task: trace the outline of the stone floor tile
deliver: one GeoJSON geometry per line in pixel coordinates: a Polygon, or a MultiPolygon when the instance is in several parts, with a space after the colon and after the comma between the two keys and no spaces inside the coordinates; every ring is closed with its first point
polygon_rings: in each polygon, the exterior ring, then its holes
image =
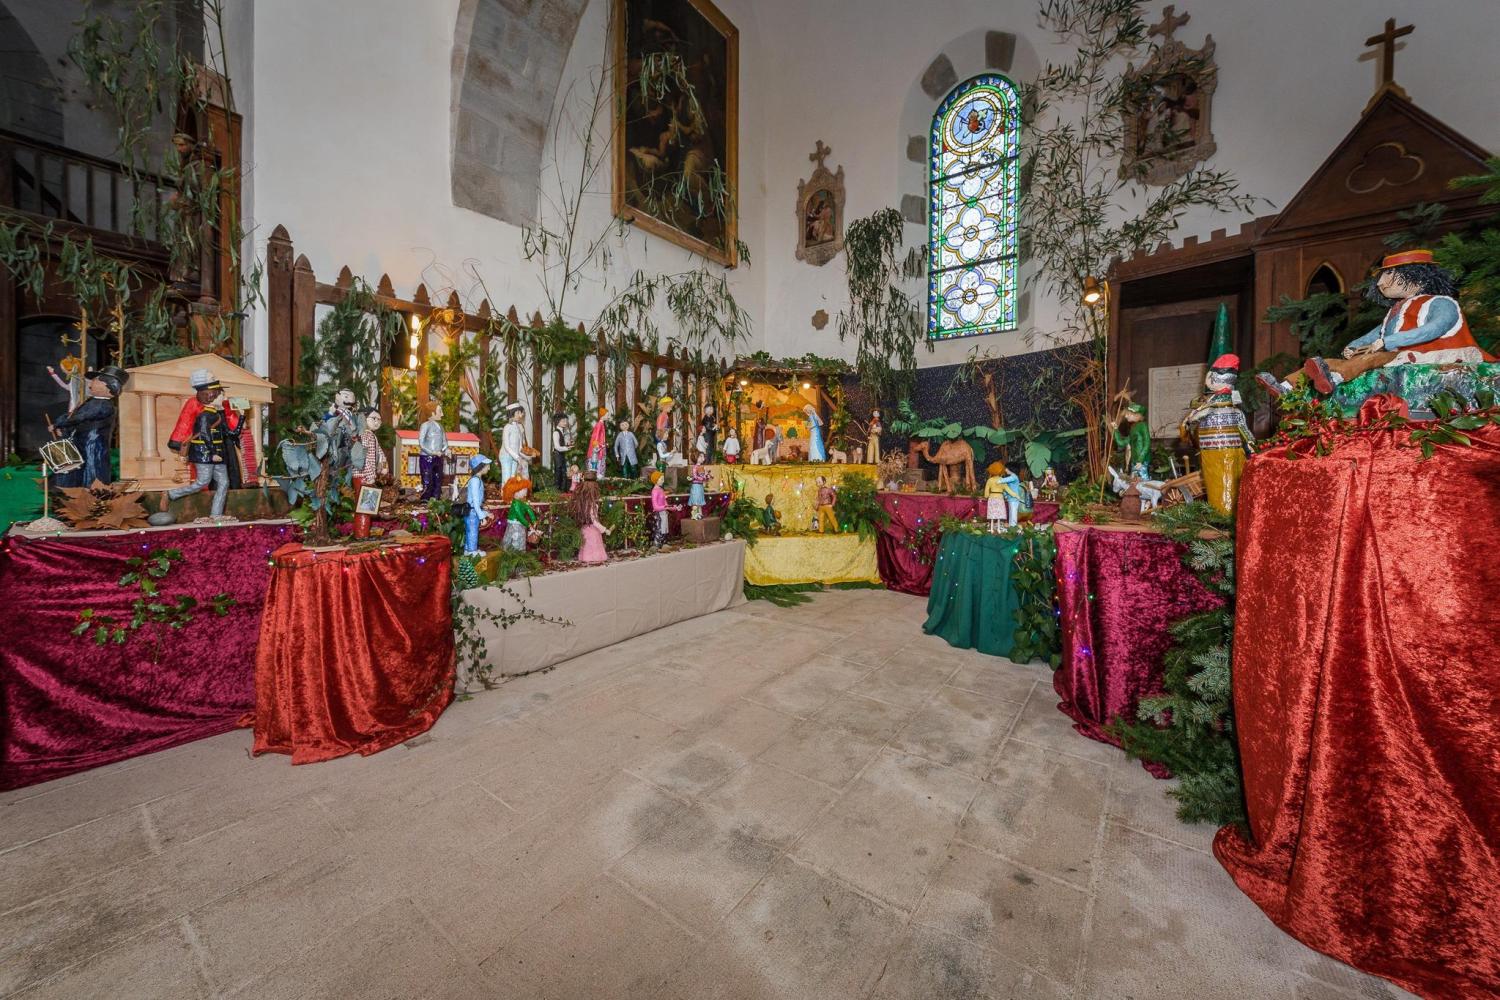
{"type": "Polygon", "coordinates": [[[696,805],[683,808],[612,867],[611,873],[687,925],[705,930],[729,912],[764,875],[779,855],[776,848],[749,835],[722,815],[696,805]]]}
{"type": "Polygon", "coordinates": [[[1157,779],[1132,760],[1131,766],[1111,768],[1110,819],[1140,831],[1168,839],[1203,852],[1209,852],[1217,827],[1210,823],[1184,823],[1176,817],[1178,802],[1166,793],[1178,783],[1174,780],[1157,779]]]}
{"type": "Polygon", "coordinates": [[[792,848],[793,856],[909,913],[916,906],[934,872],[945,863],[946,849],[968,804],[981,784],[976,778],[919,759],[887,752],[823,815],[792,848]]]}
{"type": "Polygon", "coordinates": [[[1054,876],[1081,889],[1087,889],[1110,777],[1107,767],[1014,741],[1007,742],[959,829],[957,838],[1054,876]]]}
{"type": "Polygon", "coordinates": [[[1021,703],[996,700],[954,687],[943,687],[917,710],[891,744],[897,748],[964,771],[976,777],[984,778],[1022,707],[1021,703]]]}
{"type": "Polygon", "coordinates": [[[870,667],[826,654],[819,654],[766,682],[747,695],[748,700],[786,714],[804,717],[814,714],[870,671],[870,667]]]}
{"type": "Polygon", "coordinates": [[[836,788],[843,788],[880,749],[880,745],[838,730],[827,728],[815,722],[804,722],[773,743],[760,755],[759,760],[836,788]]]}
{"type": "Polygon", "coordinates": [[[481,964],[484,971],[494,980],[507,983],[511,990],[536,1000],[572,1000],[585,997],[595,1000],[631,1000],[652,995],[650,989],[687,955],[699,941],[611,877],[598,877],[547,914],[540,921],[481,964]]]}
{"type": "Polygon", "coordinates": [[[1115,997],[1155,992],[1167,978],[1182,995],[1204,998],[1286,997],[1294,994],[1296,951],[1308,951],[1282,933],[1239,891],[1213,857],[1109,823],[1100,859],[1091,934],[1080,981],[1080,993],[1086,996],[1115,997]]]}
{"type": "Polygon", "coordinates": [[[0,854],[0,912],[7,911],[68,888],[155,853],[159,848],[144,808],[139,806],[73,827],[29,843],[13,847],[0,854]]]}
{"type": "Polygon", "coordinates": [[[902,707],[914,708],[925,702],[943,685],[951,671],[938,671],[928,662],[904,662],[898,659],[889,662],[872,672],[850,688],[851,692],[902,707]]]}
{"type": "Polygon", "coordinates": [[[710,812],[722,817],[732,830],[780,848],[786,848],[837,795],[824,785],[760,761],[752,761],[703,798],[702,803],[710,812]]]}
{"type": "Polygon", "coordinates": [[[888,743],[910,718],[915,709],[910,706],[893,705],[853,693],[845,693],[828,704],[814,717],[817,723],[838,728],[876,743],[888,743]]]}
{"type": "Polygon", "coordinates": [[[862,996],[871,988],[903,926],[900,916],[859,894],[798,864],[781,861],[726,919],[719,932],[669,978],[657,995],[685,1000],[759,1000],[763,998],[841,998],[862,996]]]}
{"type": "Polygon", "coordinates": [[[25,1000],[79,1000],[83,998],[137,998],[155,1000],[195,1000],[213,995],[213,989],[200,972],[194,951],[177,921],[155,927],[112,948],[95,953],[24,994],[25,1000]]]}
{"type": "MultiPolygon", "coordinates": [[[[1086,893],[961,844],[953,844],[912,921],[957,937],[971,944],[998,952],[1063,984],[1071,986],[1083,946],[1086,893]]],[[[1128,991],[1112,995],[1119,997],[1129,996],[1128,991]]]]}
{"type": "Polygon", "coordinates": [[[1039,684],[1010,732],[1012,738],[1097,762],[1113,765],[1124,753],[1119,748],[1084,736],[1074,729],[1072,720],[1057,710],[1058,698],[1049,685],[1039,684]]]}
{"type": "MultiPolygon", "coordinates": [[[[951,686],[989,697],[1023,704],[1040,679],[1040,672],[1029,667],[1015,664],[1006,659],[995,657],[985,657],[981,660],[962,663],[948,682],[951,686]]],[[[1046,681],[1050,689],[1050,669],[1047,673],[1046,681]]]]}
{"type": "Polygon", "coordinates": [[[1065,1000],[1072,995],[1065,987],[1003,956],[930,928],[914,926],[891,954],[870,1000],[1047,1000],[1065,1000]]]}

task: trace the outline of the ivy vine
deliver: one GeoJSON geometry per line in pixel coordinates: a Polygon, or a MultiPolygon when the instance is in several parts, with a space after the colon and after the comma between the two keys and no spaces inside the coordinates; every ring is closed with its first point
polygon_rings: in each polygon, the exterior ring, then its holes
{"type": "MultiPolygon", "coordinates": [[[[130,619],[121,619],[87,608],[80,610],[71,634],[78,637],[91,632],[94,642],[101,646],[108,644],[124,645],[132,635],[149,624],[159,624],[179,631],[194,621],[201,602],[187,594],[166,595],[161,592],[162,583],[183,558],[178,548],[149,548],[141,555],[126,560],[128,571],[117,581],[120,588],[135,586],[141,594],[132,601],[130,619]]],[[[225,617],[237,601],[227,593],[219,592],[210,598],[206,607],[216,617],[225,617]]]]}

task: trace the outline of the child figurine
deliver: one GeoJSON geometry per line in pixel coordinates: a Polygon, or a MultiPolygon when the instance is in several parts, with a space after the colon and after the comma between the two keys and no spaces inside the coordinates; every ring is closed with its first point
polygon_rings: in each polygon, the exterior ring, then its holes
{"type": "Polygon", "coordinates": [[[576,490],[583,479],[583,474],[577,464],[573,463],[568,466],[567,471],[567,480],[565,492],[572,493],[576,490]]]}
{"type": "Polygon", "coordinates": [[[761,512],[762,531],[771,534],[779,534],[781,526],[779,516],[774,507],[774,500],[773,495],[767,494],[765,505],[761,512]]]}
{"type": "Polygon", "coordinates": [[[620,465],[622,475],[626,478],[635,478],[639,471],[638,446],[638,439],[631,429],[629,421],[621,420],[619,424],[619,432],[615,439],[614,446],[615,455],[620,465]]]}
{"type": "Polygon", "coordinates": [[[575,521],[579,525],[583,540],[578,555],[578,560],[583,563],[598,564],[608,560],[603,538],[611,533],[611,529],[604,527],[599,520],[600,496],[597,473],[591,469],[584,473],[583,479],[574,490],[572,504],[575,521]]]}
{"type": "Polygon", "coordinates": [[[1020,478],[1010,471],[1002,461],[994,461],[987,466],[988,477],[984,491],[986,502],[986,516],[991,533],[999,533],[1003,521],[1011,526],[1016,525],[1020,506],[1020,478]]]}
{"type": "Polygon", "coordinates": [[[1057,501],[1060,490],[1060,485],[1054,469],[1050,467],[1046,467],[1037,495],[1038,499],[1051,502],[1057,501]]]}
{"type": "Polygon", "coordinates": [[[477,556],[482,554],[479,545],[479,531],[486,516],[483,509],[485,494],[483,479],[491,464],[491,459],[478,453],[469,459],[471,473],[468,480],[466,497],[468,505],[468,510],[465,516],[465,556],[477,556]]]}
{"type": "Polygon", "coordinates": [[[556,413],[553,419],[552,460],[556,489],[560,492],[570,492],[570,472],[573,467],[570,463],[568,457],[575,443],[575,434],[570,416],[564,413],[556,413]]]}
{"type": "Polygon", "coordinates": [[[813,530],[822,532],[831,528],[832,532],[836,534],[840,533],[837,519],[834,509],[836,498],[836,489],[828,484],[826,475],[819,475],[816,481],[818,486],[816,498],[816,513],[814,519],[813,530]]]}
{"type": "Polygon", "coordinates": [[[426,417],[419,429],[419,464],[421,487],[421,500],[427,501],[439,498],[441,494],[445,460],[452,455],[443,424],[437,419],[438,408],[429,401],[424,410],[426,417]]]}
{"type": "Polygon", "coordinates": [[[518,477],[514,477],[505,483],[502,489],[502,502],[508,502],[507,521],[502,543],[504,548],[514,551],[525,551],[529,530],[536,520],[536,511],[526,500],[533,485],[530,480],[518,477]]]}
{"type": "Polygon", "coordinates": [[[601,406],[596,409],[596,420],[593,426],[585,458],[585,470],[592,471],[599,477],[606,475],[606,458],[608,449],[607,438],[607,410],[601,406]]]}
{"type": "Polygon", "coordinates": [[[718,428],[715,407],[711,402],[704,405],[701,427],[702,431],[701,436],[705,443],[702,449],[709,464],[715,461],[718,428]]]}
{"type": "Polygon", "coordinates": [[[871,464],[879,464],[881,459],[880,443],[883,430],[881,419],[881,413],[879,409],[874,409],[872,413],[867,432],[867,439],[865,460],[871,464]]]}
{"type": "Polygon", "coordinates": [[[727,432],[727,436],[723,446],[723,456],[725,464],[737,464],[740,453],[740,445],[733,427],[730,427],[727,432]]]}
{"type": "Polygon", "coordinates": [[[665,543],[669,529],[667,496],[661,485],[663,474],[661,470],[653,469],[650,473],[649,478],[652,485],[649,502],[650,518],[650,546],[658,549],[665,543]]]}
{"type": "Polygon", "coordinates": [[[66,376],[66,380],[55,368],[49,365],[46,370],[54,382],[69,395],[68,409],[70,413],[81,405],[85,400],[88,379],[84,370],[84,364],[78,356],[69,354],[58,363],[66,376]]]}
{"type": "Polygon", "coordinates": [[[705,485],[710,477],[708,471],[705,467],[706,459],[706,452],[700,451],[696,457],[696,462],[690,472],[690,481],[689,504],[691,508],[691,520],[701,520],[703,516],[702,512],[706,502],[705,485]]]}
{"type": "Polygon", "coordinates": [[[373,486],[388,470],[388,461],[378,439],[378,431],[383,423],[379,411],[374,408],[366,408],[363,417],[363,428],[360,433],[359,440],[363,455],[363,463],[354,473],[353,477],[356,500],[361,486],[368,484],[373,486]]]}
{"type": "Polygon", "coordinates": [[[700,426],[699,432],[695,440],[694,447],[694,454],[699,456],[706,455],[708,451],[707,431],[700,426]]]}

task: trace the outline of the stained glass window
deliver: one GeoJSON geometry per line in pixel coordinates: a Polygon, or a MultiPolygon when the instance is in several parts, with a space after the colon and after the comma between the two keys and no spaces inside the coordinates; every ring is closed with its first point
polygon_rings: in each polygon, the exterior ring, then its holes
{"type": "Polygon", "coordinates": [[[1000,75],[983,75],[962,84],[945,99],[934,116],[930,138],[929,277],[928,338],[949,339],[1017,328],[1018,158],[1019,104],[1015,85],[1000,75]]]}

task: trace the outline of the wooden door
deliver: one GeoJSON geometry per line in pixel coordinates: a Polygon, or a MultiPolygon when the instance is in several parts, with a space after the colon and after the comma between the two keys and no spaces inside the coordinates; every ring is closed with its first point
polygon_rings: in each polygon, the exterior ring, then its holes
{"type": "Polygon", "coordinates": [[[1176,436],[1161,430],[1178,422],[1186,402],[1188,367],[1206,365],[1215,320],[1221,303],[1228,305],[1232,321],[1238,317],[1240,304],[1238,295],[1226,295],[1173,303],[1120,309],[1119,366],[1121,385],[1128,385],[1135,401],[1147,405],[1148,415],[1157,437],[1176,436]],[[1164,398],[1152,399],[1153,369],[1157,372],[1157,394],[1164,398]],[[1173,388],[1173,376],[1177,376],[1178,388],[1173,388]]]}

